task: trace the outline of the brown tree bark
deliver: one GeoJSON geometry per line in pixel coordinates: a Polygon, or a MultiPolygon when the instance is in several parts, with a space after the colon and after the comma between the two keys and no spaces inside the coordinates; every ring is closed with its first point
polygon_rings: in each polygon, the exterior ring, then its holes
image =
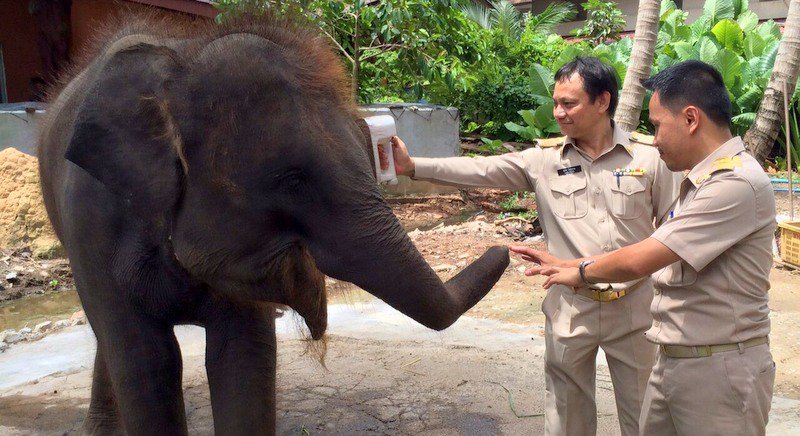
{"type": "Polygon", "coordinates": [[[781,42],[780,43],[774,67],[754,122],[750,129],[745,133],[744,140],[747,150],[760,162],[764,162],[769,156],[783,121],[784,112],[783,95],[784,82],[791,93],[795,88],[800,68],[800,0],[791,0],[781,42]]]}
{"type": "Polygon", "coordinates": [[[650,74],[653,62],[659,24],[660,0],[641,0],[639,4],[634,40],[629,66],[627,71],[615,116],[616,123],[624,130],[633,131],[638,127],[645,91],[641,84],[641,80],[648,78],[650,74]]]}

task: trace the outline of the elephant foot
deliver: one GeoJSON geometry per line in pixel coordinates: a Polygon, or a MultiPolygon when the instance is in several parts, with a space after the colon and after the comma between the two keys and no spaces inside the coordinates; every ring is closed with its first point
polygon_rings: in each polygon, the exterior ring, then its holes
{"type": "Polygon", "coordinates": [[[93,436],[98,435],[107,436],[123,436],[125,434],[118,416],[115,411],[101,410],[103,411],[94,411],[90,409],[88,414],[83,423],[80,434],[86,436],[93,436]]]}

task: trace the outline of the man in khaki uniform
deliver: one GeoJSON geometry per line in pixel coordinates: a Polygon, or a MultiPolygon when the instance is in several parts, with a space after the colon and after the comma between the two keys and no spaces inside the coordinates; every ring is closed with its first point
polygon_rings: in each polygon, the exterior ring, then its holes
{"type": "MultiPolygon", "coordinates": [[[[598,255],[645,239],[654,231],[653,222],[668,215],[680,178],[666,168],[654,148],[632,142],[629,134],[616,127],[611,120],[617,101],[618,86],[613,71],[597,59],[579,58],[558,70],[554,93],[555,117],[567,137],[561,146],[550,148],[533,148],[500,156],[473,158],[464,157],[432,159],[410,158],[401,139],[395,138],[394,157],[398,174],[449,185],[491,187],[535,192],[539,217],[551,251],[557,256],[568,258],[598,255]]],[[[563,286],[555,286],[545,298],[542,309],[546,317],[545,332],[546,343],[545,370],[547,391],[546,398],[545,434],[589,436],[596,433],[595,373],[598,347],[602,347],[606,355],[614,387],[622,434],[638,434],[638,419],[646,383],[655,357],[655,346],[646,341],[643,333],[652,323],[648,309],[653,297],[652,280],[643,279],[601,287],[582,287],[576,290],[563,286]]]]}
{"type": "Polygon", "coordinates": [[[768,294],[775,221],[775,203],[771,183],[759,164],[746,152],[741,139],[730,133],[731,106],[722,78],[711,66],[694,60],[671,67],[643,83],[655,93],[650,103],[650,118],[656,128],[655,144],[670,170],[688,170],[670,218],[644,241],[569,267],[547,266],[551,261],[532,251],[526,251],[527,257],[544,264],[529,271],[549,275],[545,287],[557,285],[578,286],[596,282],[633,280],[655,272],[656,292],[651,308],[655,321],[645,335],[660,348],[646,391],[640,424],[641,435],[682,434],[764,435],[768,417],[776,368],[768,347],[769,319],[768,294]]]}

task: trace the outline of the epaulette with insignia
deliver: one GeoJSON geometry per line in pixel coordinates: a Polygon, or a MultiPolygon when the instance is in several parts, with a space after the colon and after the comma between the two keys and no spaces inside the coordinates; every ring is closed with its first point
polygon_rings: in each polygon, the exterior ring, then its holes
{"type": "Polygon", "coordinates": [[[652,146],[654,141],[654,136],[647,135],[637,132],[631,132],[629,139],[633,142],[645,145],[652,146]]]}
{"type": "Polygon", "coordinates": [[[540,139],[534,139],[534,144],[542,148],[549,148],[561,146],[564,142],[567,136],[563,136],[559,137],[540,139]]]}
{"type": "Polygon", "coordinates": [[[696,181],[697,184],[700,184],[709,178],[713,174],[716,172],[726,170],[731,170],[742,165],[741,156],[734,156],[732,157],[723,157],[718,159],[714,161],[708,174],[700,177],[696,181]]]}

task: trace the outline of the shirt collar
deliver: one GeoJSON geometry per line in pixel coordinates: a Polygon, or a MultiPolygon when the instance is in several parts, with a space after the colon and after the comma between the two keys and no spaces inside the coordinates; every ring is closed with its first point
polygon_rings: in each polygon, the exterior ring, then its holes
{"type": "Polygon", "coordinates": [[[715,161],[724,158],[730,158],[739,154],[745,150],[744,144],[741,137],[737,136],[725,142],[699,163],[690,170],[686,177],[695,187],[699,186],[705,178],[711,171],[715,161]]]}
{"type": "MultiPolygon", "coordinates": [[[[622,146],[629,155],[633,156],[633,150],[630,138],[630,133],[623,130],[612,120],[611,122],[613,131],[612,139],[613,146],[601,153],[601,156],[609,152],[618,146],[622,146]]],[[[567,136],[564,139],[562,150],[561,148],[561,157],[564,157],[568,148],[573,147],[577,148],[575,139],[567,136]]]]}

